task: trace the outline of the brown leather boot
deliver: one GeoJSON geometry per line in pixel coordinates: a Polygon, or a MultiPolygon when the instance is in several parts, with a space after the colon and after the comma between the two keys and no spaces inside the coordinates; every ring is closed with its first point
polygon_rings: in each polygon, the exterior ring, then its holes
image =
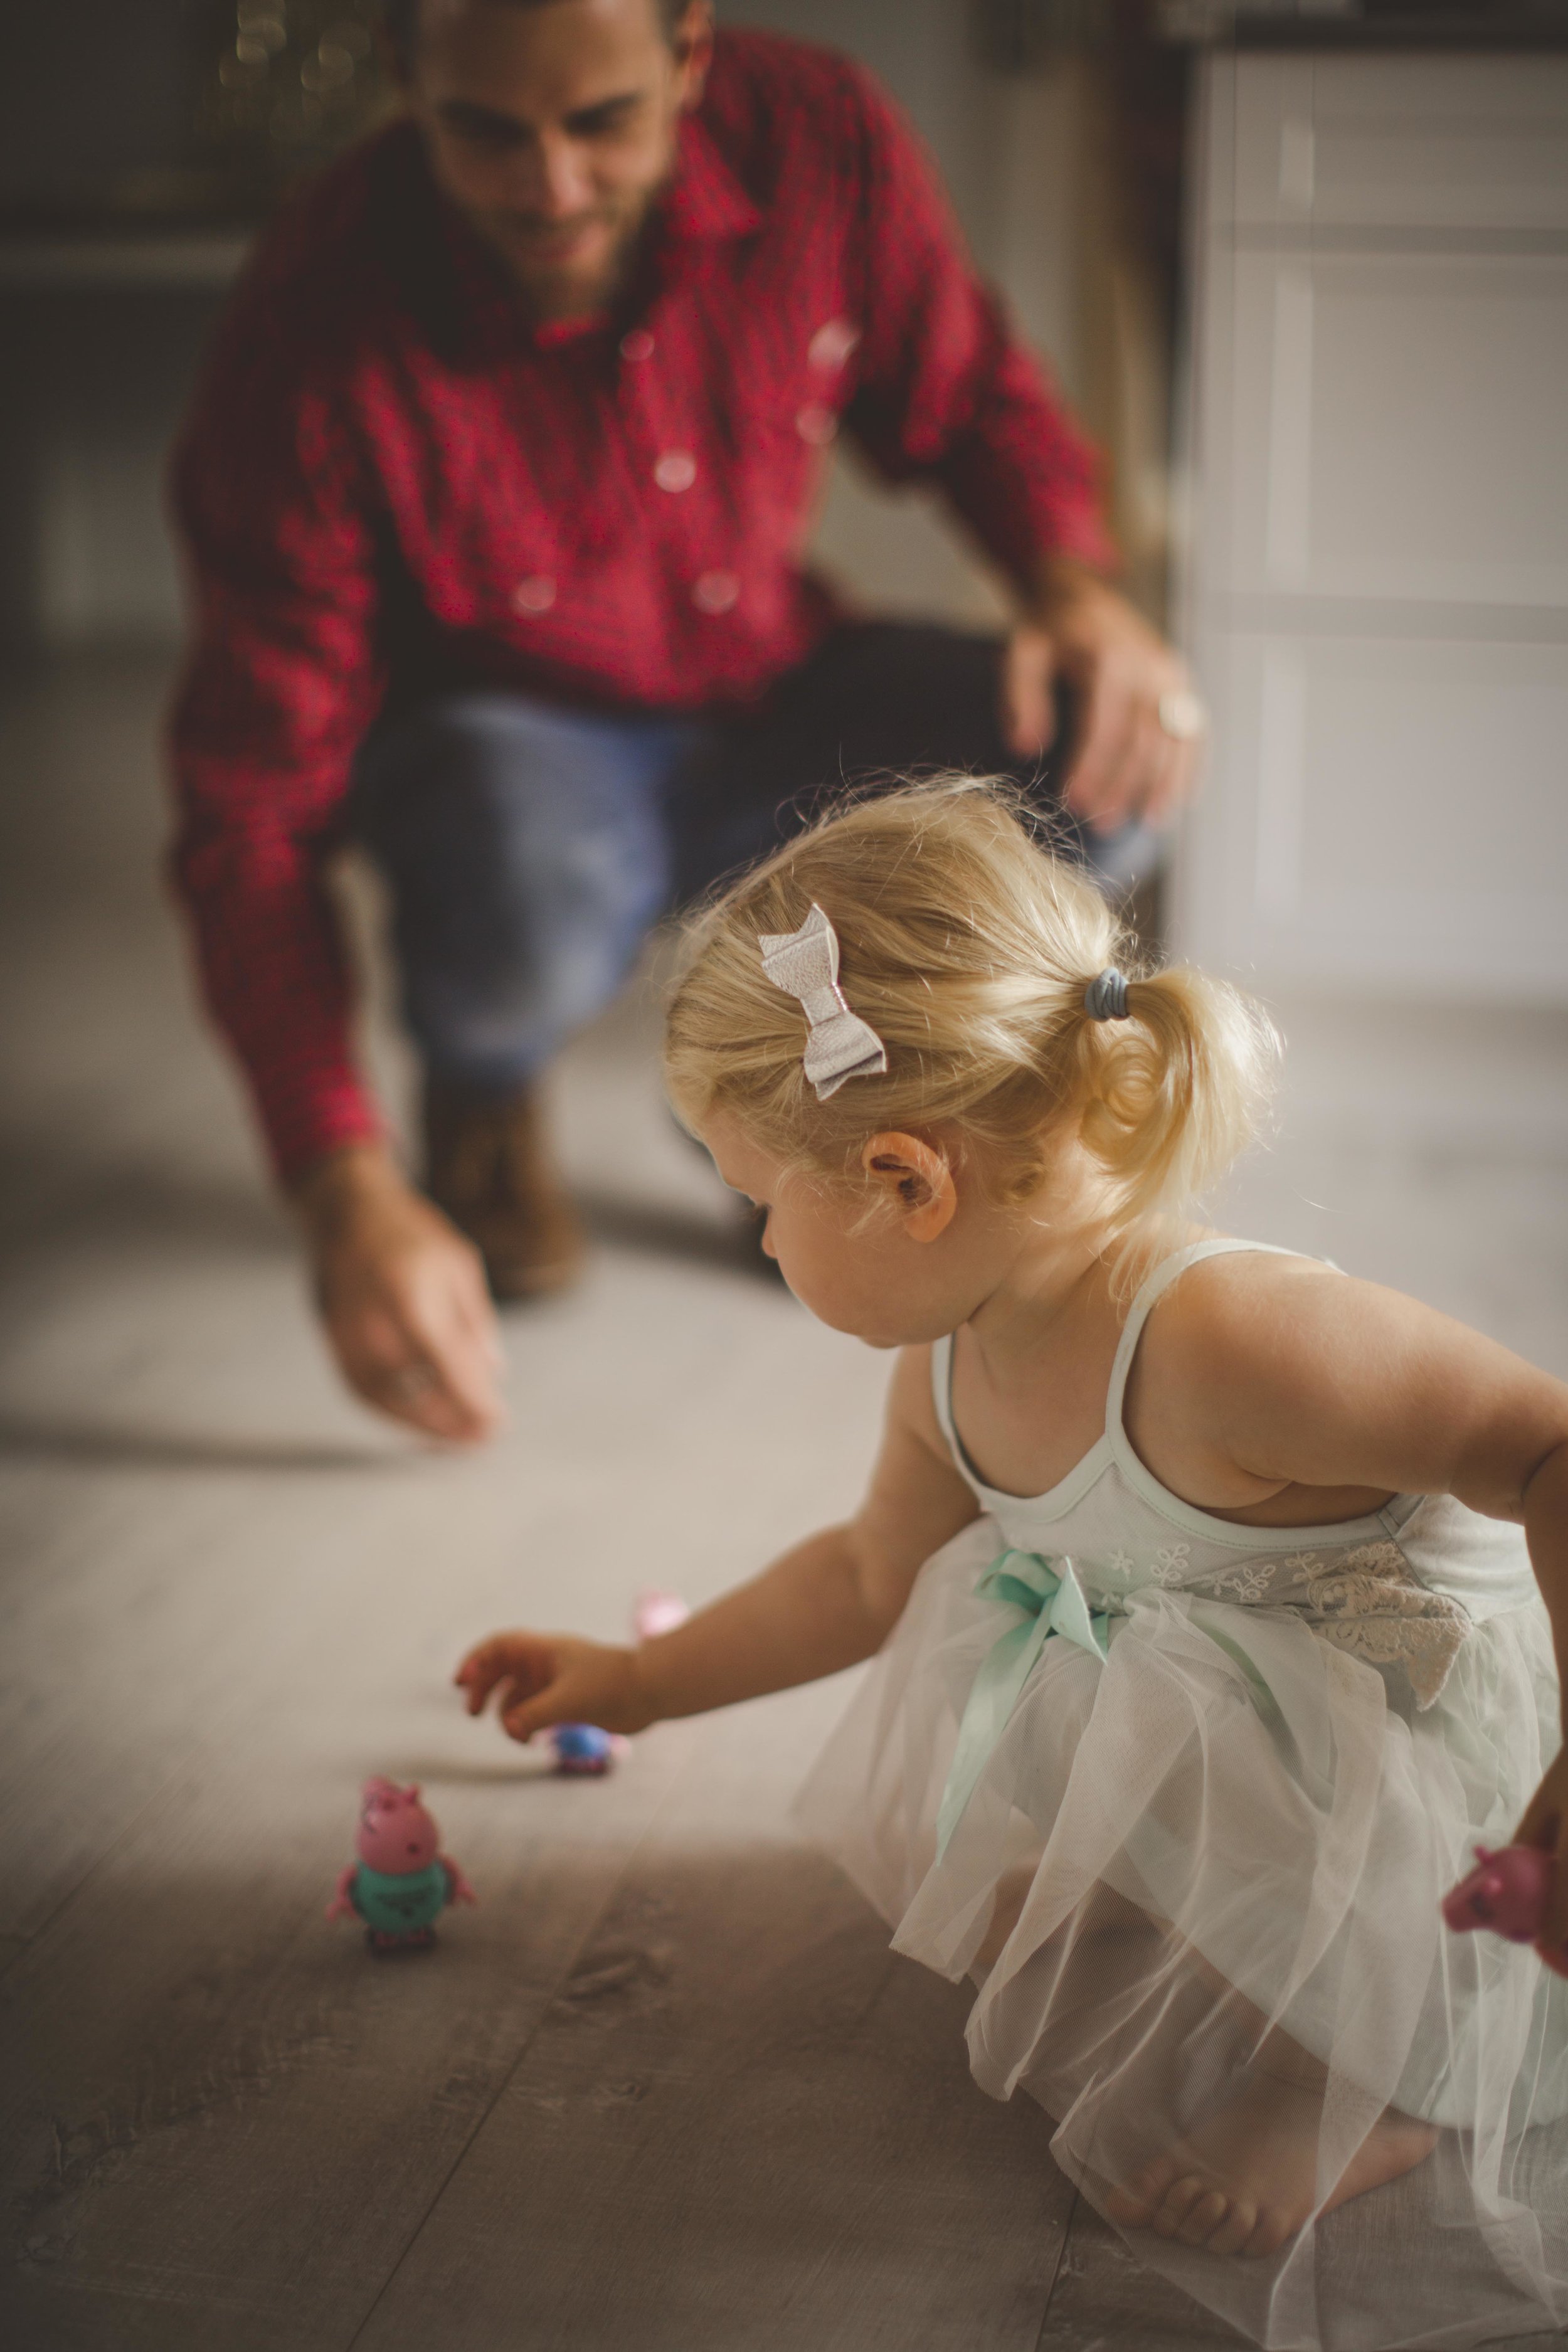
{"type": "Polygon", "coordinates": [[[431,1080],[425,1096],[426,1183],[431,1198],[479,1248],[493,1295],[503,1301],[547,1295],[569,1287],[582,1271],[586,1248],[584,1232],[547,1149],[537,1093],[531,1088],[500,1097],[431,1080]]]}

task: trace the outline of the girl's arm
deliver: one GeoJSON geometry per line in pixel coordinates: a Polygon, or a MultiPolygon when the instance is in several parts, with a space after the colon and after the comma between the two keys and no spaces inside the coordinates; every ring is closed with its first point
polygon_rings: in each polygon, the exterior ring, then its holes
{"type": "Polygon", "coordinates": [[[503,1728],[520,1741],[555,1722],[581,1720],[630,1734],[662,1717],[689,1715],[826,1675],[873,1654],[896,1622],[923,1560],[979,1513],[977,1500],[952,1465],[931,1404],[929,1349],[903,1351],[892,1380],[881,1447],[866,1498],[852,1521],[806,1538],[763,1571],[672,1631],[635,1649],[594,1643],[573,1637],[521,1632],[495,1634],[468,1654],[455,1676],[475,1715],[495,1692],[503,1728]]]}
{"type": "MultiPolygon", "coordinates": [[[[1139,1389],[1129,1408],[1129,1433],[1157,1477],[1199,1506],[1287,1525],[1267,1507],[1289,1489],[1312,1491],[1336,1505],[1302,1517],[1348,1517],[1394,1493],[1448,1493],[1481,1514],[1521,1524],[1552,1623],[1561,1680],[1568,1686],[1568,1387],[1470,1329],[1411,1299],[1305,1261],[1246,1257],[1208,1262],[1198,1283],[1185,1276],[1155,1309],[1140,1349],[1139,1389]]],[[[1568,1748],[1563,1749],[1526,1812],[1518,1835],[1557,1853],[1556,1885],[1546,1940],[1568,1938],[1568,1748]]]]}

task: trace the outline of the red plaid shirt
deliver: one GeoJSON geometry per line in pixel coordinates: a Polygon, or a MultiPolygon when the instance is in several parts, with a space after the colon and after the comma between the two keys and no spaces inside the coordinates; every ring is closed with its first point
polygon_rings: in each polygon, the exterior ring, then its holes
{"type": "Polygon", "coordinates": [[[322,871],[341,835],[353,753],[379,709],[445,686],[482,683],[599,709],[710,709],[753,698],[810,652],[834,617],[832,600],[800,561],[826,446],[841,423],[887,479],[934,481],[994,561],[1022,584],[1047,549],[1109,563],[1089,452],[973,274],[922,152],[883,96],[851,62],[768,36],[721,35],[702,110],[683,122],[675,174],[654,211],[637,284],[617,314],[570,328],[531,329],[499,264],[433,189],[416,128],[399,124],[357,149],[310,187],[264,242],[226,314],[176,455],[173,483],[198,602],[194,649],[173,719],[173,761],[182,815],[175,871],[195,924],[207,1003],[243,1062],[283,1175],[379,1129],[350,1053],[348,977],[322,871]]]}

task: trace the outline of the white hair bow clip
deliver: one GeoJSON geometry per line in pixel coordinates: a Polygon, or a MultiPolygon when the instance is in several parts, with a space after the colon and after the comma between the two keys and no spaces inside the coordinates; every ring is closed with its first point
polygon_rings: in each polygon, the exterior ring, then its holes
{"type": "Polygon", "coordinates": [[[880,1074],[888,1068],[887,1052],[878,1034],[850,1010],[837,982],[840,942],[823,908],[814,902],[804,924],[793,934],[758,935],[763,970],[770,982],[800,1002],[810,1029],[804,1056],[804,1071],[820,1100],[826,1100],[849,1077],[880,1074]]]}

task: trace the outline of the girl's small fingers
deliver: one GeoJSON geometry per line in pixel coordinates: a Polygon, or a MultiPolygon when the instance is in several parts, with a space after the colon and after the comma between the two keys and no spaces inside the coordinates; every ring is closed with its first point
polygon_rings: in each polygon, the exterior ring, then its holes
{"type": "Polygon", "coordinates": [[[510,1646],[505,1636],[492,1636],[475,1645],[465,1654],[455,1672],[454,1681],[461,1685],[483,1678],[489,1685],[502,1669],[510,1646]]]}
{"type": "Polygon", "coordinates": [[[527,1696],[551,1676],[553,1669],[553,1658],[546,1644],[531,1643],[525,1635],[493,1636],[467,1654],[454,1674],[454,1683],[467,1693],[469,1713],[480,1713],[493,1689],[503,1681],[515,1688],[519,1696],[527,1696]]]}
{"type": "Polygon", "coordinates": [[[507,1736],[524,1745],[535,1733],[568,1717],[561,1707],[551,1705],[546,1694],[510,1706],[503,1706],[500,1712],[500,1720],[507,1736]]]}

